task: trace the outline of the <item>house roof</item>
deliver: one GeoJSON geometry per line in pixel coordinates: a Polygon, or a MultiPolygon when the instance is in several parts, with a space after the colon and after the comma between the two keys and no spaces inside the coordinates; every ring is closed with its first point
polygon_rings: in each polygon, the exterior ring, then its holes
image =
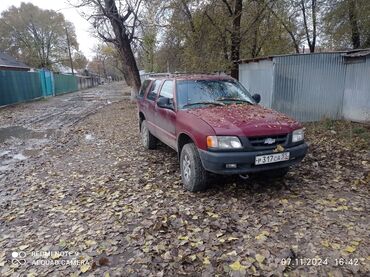
{"type": "Polygon", "coordinates": [[[342,56],[352,58],[360,57],[364,57],[370,55],[370,47],[369,49],[365,49],[355,50],[348,52],[342,56]]]}
{"type": "Polygon", "coordinates": [[[360,49],[345,51],[332,51],[324,52],[304,53],[299,53],[280,55],[273,55],[269,56],[252,58],[246,59],[242,59],[238,61],[239,64],[255,62],[258,62],[262,60],[274,60],[272,59],[276,57],[297,56],[304,56],[322,54],[340,54],[345,57],[351,57],[349,58],[358,57],[363,57],[369,55],[370,55],[370,48],[366,48],[368,49],[360,49]]]}
{"type": "Polygon", "coordinates": [[[1,66],[4,67],[17,68],[21,68],[30,69],[30,67],[23,63],[17,60],[13,57],[5,53],[1,52],[0,53],[0,68],[1,66]]]}
{"type": "Polygon", "coordinates": [[[272,61],[274,58],[279,57],[298,56],[308,56],[313,55],[332,54],[345,54],[348,52],[346,51],[326,51],[328,52],[323,52],[305,53],[297,53],[287,54],[275,55],[259,57],[246,59],[242,59],[238,61],[239,64],[255,62],[258,62],[262,60],[268,60],[272,61]]]}

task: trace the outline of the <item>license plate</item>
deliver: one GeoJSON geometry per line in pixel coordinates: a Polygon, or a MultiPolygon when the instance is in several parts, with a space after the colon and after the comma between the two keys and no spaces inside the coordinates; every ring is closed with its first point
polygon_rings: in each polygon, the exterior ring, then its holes
{"type": "Polygon", "coordinates": [[[274,154],[266,155],[256,156],[255,161],[255,165],[259,165],[273,163],[289,160],[290,154],[289,152],[285,152],[283,153],[274,154]]]}

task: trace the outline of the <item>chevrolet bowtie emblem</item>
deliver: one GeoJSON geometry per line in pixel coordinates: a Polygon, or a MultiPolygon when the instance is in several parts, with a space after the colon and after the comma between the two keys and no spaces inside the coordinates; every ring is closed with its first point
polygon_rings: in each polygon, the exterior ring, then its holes
{"type": "Polygon", "coordinates": [[[271,144],[275,143],[276,140],[272,138],[268,138],[264,140],[264,144],[271,144]]]}

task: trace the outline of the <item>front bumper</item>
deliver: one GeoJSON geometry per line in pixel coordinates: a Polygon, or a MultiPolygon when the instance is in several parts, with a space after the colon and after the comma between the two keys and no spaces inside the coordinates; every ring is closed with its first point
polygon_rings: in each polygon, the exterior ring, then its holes
{"type": "Polygon", "coordinates": [[[298,163],[303,159],[307,151],[308,147],[306,143],[304,143],[299,145],[288,148],[285,149],[285,152],[290,152],[290,159],[287,161],[268,164],[260,165],[255,166],[255,157],[261,155],[275,154],[272,150],[257,151],[247,152],[214,152],[202,150],[198,149],[203,166],[207,171],[219,174],[229,175],[234,174],[244,174],[264,171],[281,168],[288,167],[298,163]],[[226,164],[237,164],[237,168],[226,168],[226,164]]]}

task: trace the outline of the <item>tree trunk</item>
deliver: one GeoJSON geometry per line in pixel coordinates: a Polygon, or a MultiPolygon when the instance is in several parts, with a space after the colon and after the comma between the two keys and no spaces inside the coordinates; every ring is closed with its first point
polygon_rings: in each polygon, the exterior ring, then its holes
{"type": "Polygon", "coordinates": [[[315,52],[316,36],[316,1],[314,0],[312,0],[312,22],[313,26],[312,35],[312,42],[311,40],[311,36],[308,24],[305,0],[301,0],[301,8],[303,17],[303,21],[304,25],[305,33],[308,45],[311,53],[315,52]]]}
{"type": "Polygon", "coordinates": [[[352,0],[349,0],[348,3],[348,8],[349,18],[351,29],[351,37],[353,49],[357,49],[360,48],[361,41],[360,40],[360,35],[358,25],[358,20],[356,10],[356,1],[352,0]]]}
{"type": "Polygon", "coordinates": [[[105,8],[110,21],[119,46],[119,50],[121,55],[123,66],[128,69],[124,71],[128,72],[127,73],[127,79],[128,85],[132,86],[133,92],[137,94],[141,86],[141,82],[139,72],[134,55],[131,48],[131,42],[127,34],[126,29],[124,25],[124,19],[119,14],[114,0],[105,0],[105,8]]]}
{"type": "Polygon", "coordinates": [[[233,13],[233,21],[232,23],[233,27],[231,37],[231,76],[236,79],[238,79],[239,67],[238,60],[239,62],[240,56],[240,51],[241,37],[240,28],[242,12],[243,5],[243,1],[241,0],[235,0],[234,2],[233,13]]]}
{"type": "Polygon", "coordinates": [[[310,48],[310,52],[312,53],[315,52],[316,43],[317,35],[317,2],[316,0],[312,0],[312,7],[311,5],[312,11],[312,23],[313,27],[312,36],[312,43],[310,48]]]}

